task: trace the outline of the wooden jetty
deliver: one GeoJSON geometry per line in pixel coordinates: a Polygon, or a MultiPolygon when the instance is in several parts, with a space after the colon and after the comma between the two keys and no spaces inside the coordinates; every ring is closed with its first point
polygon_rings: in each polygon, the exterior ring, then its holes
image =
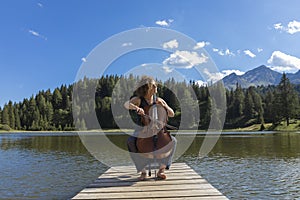
{"type": "Polygon", "coordinates": [[[138,181],[137,177],[140,175],[136,173],[136,170],[134,166],[124,166],[112,167],[109,169],[90,185],[71,199],[127,199],[146,200],[150,199],[169,200],[204,200],[202,199],[222,200],[229,199],[210,184],[185,163],[173,163],[170,170],[166,170],[167,180],[155,180],[154,176],[150,177],[143,181],[138,181]]]}

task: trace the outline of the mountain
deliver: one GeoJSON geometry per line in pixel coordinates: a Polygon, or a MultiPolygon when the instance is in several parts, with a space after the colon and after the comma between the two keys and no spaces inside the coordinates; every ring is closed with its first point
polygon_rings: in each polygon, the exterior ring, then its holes
{"type": "MultiPolygon", "coordinates": [[[[248,71],[245,74],[241,75],[237,75],[233,73],[223,78],[223,80],[225,87],[231,89],[231,88],[235,88],[237,83],[242,87],[245,88],[249,88],[247,87],[252,86],[265,85],[263,86],[272,85],[278,85],[281,79],[282,75],[281,73],[272,70],[264,65],[262,65],[258,67],[248,71]]],[[[298,72],[294,74],[288,73],[287,76],[290,79],[291,83],[298,84],[300,83],[300,69],[298,72]]]]}
{"type": "Polygon", "coordinates": [[[293,74],[287,74],[287,76],[291,82],[291,83],[296,84],[300,84],[300,69],[297,73],[293,74]]]}

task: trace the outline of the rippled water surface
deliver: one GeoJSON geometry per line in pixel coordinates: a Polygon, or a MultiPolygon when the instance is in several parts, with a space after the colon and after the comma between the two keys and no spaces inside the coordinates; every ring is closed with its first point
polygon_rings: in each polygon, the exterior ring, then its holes
{"type": "MultiPolygon", "coordinates": [[[[300,133],[289,133],[243,134],[234,132],[221,136],[213,150],[203,158],[198,158],[199,149],[203,141],[204,136],[197,136],[187,152],[176,161],[185,162],[193,168],[230,199],[300,199],[300,133]]],[[[45,133],[41,134],[31,133],[11,133],[9,134],[0,134],[0,199],[69,199],[95,179],[108,168],[96,159],[86,150],[77,134],[57,133],[45,133]]],[[[126,149],[125,143],[127,136],[121,135],[110,136],[110,140],[126,149]]],[[[191,137],[186,133],[184,137],[191,137]]]]}

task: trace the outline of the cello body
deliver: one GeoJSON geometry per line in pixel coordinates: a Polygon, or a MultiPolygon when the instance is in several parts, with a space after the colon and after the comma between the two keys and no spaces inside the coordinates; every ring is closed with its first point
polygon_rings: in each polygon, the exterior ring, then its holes
{"type": "Polygon", "coordinates": [[[167,122],[167,114],[166,110],[162,106],[153,104],[155,105],[150,105],[145,107],[144,110],[146,115],[142,117],[143,128],[138,135],[137,141],[136,145],[139,153],[141,153],[144,157],[161,159],[169,156],[174,146],[170,133],[165,126],[167,122]],[[148,116],[153,116],[153,112],[157,112],[157,119],[153,119],[153,118],[148,116]],[[154,106],[156,106],[156,110],[154,106]]]}

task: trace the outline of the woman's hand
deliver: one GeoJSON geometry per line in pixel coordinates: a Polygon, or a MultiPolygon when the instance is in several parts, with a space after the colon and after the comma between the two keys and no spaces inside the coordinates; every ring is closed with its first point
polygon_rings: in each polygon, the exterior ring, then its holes
{"type": "Polygon", "coordinates": [[[142,116],[146,114],[145,113],[143,109],[139,107],[136,109],[137,114],[142,115],[142,116]]]}
{"type": "Polygon", "coordinates": [[[157,98],[156,103],[156,104],[160,105],[165,108],[168,106],[166,102],[162,99],[161,98],[157,98]]]}

